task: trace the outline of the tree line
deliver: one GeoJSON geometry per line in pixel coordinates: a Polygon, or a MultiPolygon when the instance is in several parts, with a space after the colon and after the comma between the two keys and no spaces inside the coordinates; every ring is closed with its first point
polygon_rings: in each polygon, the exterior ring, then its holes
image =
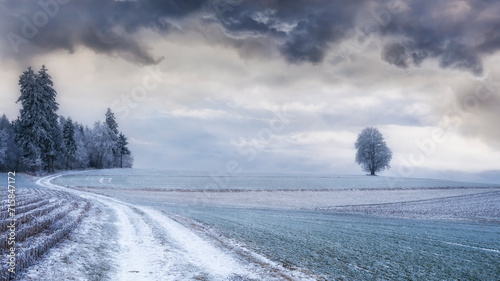
{"type": "Polygon", "coordinates": [[[54,88],[52,79],[44,65],[36,74],[30,66],[19,78],[20,94],[17,102],[22,104],[18,118],[11,122],[4,114],[0,119],[0,171],[14,170],[19,171],[38,172],[43,171],[52,172],[56,170],[96,168],[131,167],[133,163],[133,158],[128,146],[127,137],[118,130],[118,124],[112,111],[108,108],[105,114],[105,122],[96,121],[91,128],[73,120],[69,117],[60,116],[56,113],[59,108],[56,98],[57,93],[54,88]]]}

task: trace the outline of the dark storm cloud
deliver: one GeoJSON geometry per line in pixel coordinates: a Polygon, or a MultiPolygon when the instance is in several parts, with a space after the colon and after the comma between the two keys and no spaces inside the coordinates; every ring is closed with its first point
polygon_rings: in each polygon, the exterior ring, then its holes
{"type": "Polygon", "coordinates": [[[455,68],[469,71],[475,74],[481,74],[483,70],[482,57],[493,53],[500,49],[500,18],[496,15],[500,14],[500,6],[498,1],[476,1],[470,0],[458,1],[454,0],[434,1],[405,1],[408,6],[381,30],[381,35],[397,38],[397,42],[388,44],[385,48],[383,58],[390,63],[403,67],[407,67],[406,62],[417,66],[425,59],[434,58],[438,60],[441,67],[446,68],[455,68]]]}
{"type": "Polygon", "coordinates": [[[406,53],[406,47],[398,43],[393,43],[385,46],[382,54],[382,58],[386,61],[399,67],[406,68],[408,67],[408,62],[409,57],[406,53]]]}
{"type": "Polygon", "coordinates": [[[321,63],[331,47],[338,45],[343,41],[358,36],[366,37],[376,34],[387,42],[381,54],[383,60],[402,68],[419,65],[425,60],[431,58],[438,60],[440,67],[466,70],[478,75],[483,72],[482,58],[497,51],[500,47],[500,5],[499,1],[452,0],[430,1],[375,1],[305,0],[262,1],[245,1],[233,6],[229,5],[221,19],[222,25],[231,33],[246,33],[272,37],[276,39],[278,48],[283,56],[290,62],[304,62],[321,63]]]}
{"type": "Polygon", "coordinates": [[[137,1],[87,0],[88,1],[50,0],[32,1],[26,0],[8,0],[0,3],[0,30],[2,34],[3,51],[7,55],[22,60],[35,54],[62,49],[72,52],[80,45],[91,49],[98,53],[120,56],[139,64],[154,64],[159,60],[147,50],[147,44],[141,43],[133,36],[135,32],[143,28],[163,32],[169,30],[172,26],[167,19],[179,19],[201,9],[204,1],[200,0],[166,1],[143,0],[137,1]]]}
{"type": "Polygon", "coordinates": [[[286,60],[293,63],[322,63],[331,49],[346,40],[361,35],[377,35],[387,42],[381,53],[382,59],[399,67],[406,68],[419,65],[426,59],[436,59],[441,67],[460,69],[480,75],[483,70],[482,59],[487,55],[495,53],[500,47],[500,3],[496,1],[462,0],[421,1],[313,0],[174,0],[163,1],[143,0],[131,1],[89,0],[85,1],[53,0],[30,1],[26,0],[7,0],[0,3],[0,19],[4,53],[15,55],[18,59],[35,54],[61,49],[73,52],[77,46],[85,46],[99,53],[118,55],[139,64],[153,64],[159,60],[149,51],[147,42],[139,42],[135,33],[142,29],[154,30],[161,35],[176,26],[182,18],[191,15],[198,16],[205,24],[222,24],[227,36],[237,38],[239,43],[233,47],[243,46],[251,53],[249,45],[241,42],[259,37],[267,38],[268,47],[279,51],[286,60]],[[43,8],[48,3],[56,3],[58,11],[51,14],[43,8]],[[23,26],[35,24],[36,32],[23,35],[23,26]],[[44,12],[49,15],[45,25],[40,14],[44,12]],[[36,20],[41,26],[36,28],[36,20]]]}
{"type": "Polygon", "coordinates": [[[363,1],[331,1],[315,0],[311,1],[291,0],[285,1],[252,1],[244,2],[223,14],[221,22],[229,32],[251,32],[259,34],[272,36],[279,40],[278,47],[283,56],[290,62],[301,62],[306,61],[314,63],[322,62],[330,44],[341,42],[355,26],[355,17],[358,9],[363,6],[363,1]]]}

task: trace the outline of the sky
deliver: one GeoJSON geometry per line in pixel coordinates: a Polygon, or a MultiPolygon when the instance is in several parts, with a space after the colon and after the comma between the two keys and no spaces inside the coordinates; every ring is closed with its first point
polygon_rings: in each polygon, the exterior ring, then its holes
{"type": "Polygon", "coordinates": [[[375,127],[380,130],[393,153],[391,168],[381,175],[401,177],[425,177],[500,183],[500,17],[500,1],[427,1],[253,0],[174,1],[48,0],[0,0],[0,111],[12,120],[18,116],[19,76],[30,65],[36,70],[45,64],[53,79],[60,108],[58,113],[89,126],[102,119],[108,106],[115,113],[121,131],[128,137],[137,168],[144,168],[209,171],[221,175],[235,175],[241,172],[344,174],[365,174],[354,161],[356,137],[366,127],[375,127]]]}

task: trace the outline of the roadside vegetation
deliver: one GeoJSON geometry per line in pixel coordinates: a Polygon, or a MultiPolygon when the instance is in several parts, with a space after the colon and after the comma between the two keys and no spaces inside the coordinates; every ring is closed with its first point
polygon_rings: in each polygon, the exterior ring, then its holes
{"type": "MultiPolygon", "coordinates": [[[[15,280],[15,276],[37,261],[41,256],[76,228],[90,209],[90,202],[84,199],[66,192],[37,187],[33,185],[29,187],[17,186],[15,194],[15,201],[10,204],[2,204],[0,208],[0,235],[5,238],[0,240],[0,253],[3,261],[8,261],[13,247],[15,251],[15,274],[9,272],[10,264],[3,262],[0,268],[0,279],[5,280],[15,280]],[[15,239],[9,239],[11,232],[15,233],[15,239]]],[[[7,202],[7,198],[2,198],[2,202],[7,202]]],[[[16,177],[24,177],[20,175],[16,177]]]]}

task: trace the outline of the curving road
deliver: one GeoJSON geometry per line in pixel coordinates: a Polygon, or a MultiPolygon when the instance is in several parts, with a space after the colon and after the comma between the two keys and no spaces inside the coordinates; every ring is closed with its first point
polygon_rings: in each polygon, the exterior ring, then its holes
{"type": "Polygon", "coordinates": [[[109,255],[108,259],[113,263],[112,270],[103,274],[104,279],[115,280],[231,280],[294,280],[315,279],[296,273],[286,272],[280,266],[244,249],[236,251],[198,233],[175,220],[168,214],[149,207],[138,206],[105,196],[66,188],[50,182],[62,174],[46,176],[38,180],[36,184],[48,188],[62,190],[78,195],[89,200],[107,216],[92,219],[97,219],[101,225],[111,224],[115,227],[111,237],[104,237],[109,243],[109,248],[98,255],[109,255]],[[111,247],[116,244],[115,250],[111,247]]]}

